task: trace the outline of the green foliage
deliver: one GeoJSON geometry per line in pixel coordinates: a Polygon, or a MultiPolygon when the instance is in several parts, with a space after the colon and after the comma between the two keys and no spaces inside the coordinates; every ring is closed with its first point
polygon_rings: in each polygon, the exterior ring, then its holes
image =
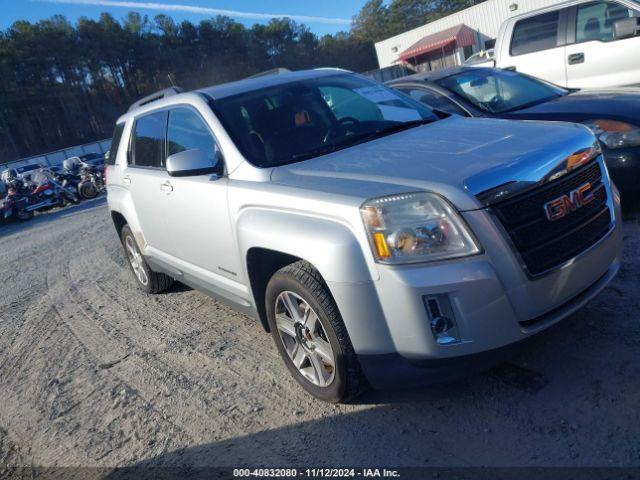
{"type": "Polygon", "coordinates": [[[429,22],[458,10],[474,5],[483,0],[391,0],[388,4],[381,0],[368,0],[353,20],[351,32],[317,37],[309,29],[286,18],[274,19],[267,24],[247,28],[230,18],[219,16],[194,25],[186,21],[178,24],[169,16],[159,14],[152,19],[132,11],[120,21],[104,12],[97,21],[83,17],[74,26],[60,15],[35,23],[19,21],[0,34],[0,163],[22,156],[31,155],[108,137],[118,116],[136,99],[174,83],[190,89],[234,80],[276,67],[299,69],[329,66],[364,72],[377,67],[373,43],[429,22]]]}
{"type": "Polygon", "coordinates": [[[82,18],[74,25],[59,15],[37,23],[17,22],[0,34],[0,163],[23,156],[37,154],[110,136],[116,119],[138,98],[175,83],[189,89],[197,88],[238,79],[276,67],[295,69],[336,66],[358,71],[377,68],[375,53],[371,43],[346,33],[317,37],[305,26],[284,18],[248,28],[230,18],[218,16],[195,25],[188,22],[177,23],[170,17],[161,14],[152,19],[133,12],[120,21],[105,12],[98,20],[82,18]]]}

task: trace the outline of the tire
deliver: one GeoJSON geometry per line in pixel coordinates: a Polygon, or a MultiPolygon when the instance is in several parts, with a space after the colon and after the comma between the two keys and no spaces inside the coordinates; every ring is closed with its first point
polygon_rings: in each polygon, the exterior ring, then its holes
{"type": "Polygon", "coordinates": [[[78,186],[78,190],[81,197],[85,199],[92,199],[98,196],[99,193],[93,184],[89,181],[84,181],[78,186]]]}
{"type": "Polygon", "coordinates": [[[134,236],[129,226],[125,225],[122,229],[121,234],[121,241],[125,252],[125,256],[139,288],[147,293],[154,294],[160,293],[166,290],[172,286],[174,282],[173,278],[163,273],[152,271],[140,251],[134,236]]]}
{"type": "Polygon", "coordinates": [[[31,220],[34,216],[34,213],[35,212],[31,211],[24,210],[20,212],[16,212],[15,216],[19,221],[23,222],[31,220]]]}
{"type": "Polygon", "coordinates": [[[277,348],[292,376],[311,395],[321,400],[332,403],[347,402],[362,393],[366,388],[367,384],[337,306],[326,284],[317,270],[309,262],[299,261],[277,271],[269,281],[266,291],[266,309],[269,326],[277,348]],[[291,308],[298,312],[291,315],[291,308]],[[297,316],[297,321],[291,317],[297,316]]]}

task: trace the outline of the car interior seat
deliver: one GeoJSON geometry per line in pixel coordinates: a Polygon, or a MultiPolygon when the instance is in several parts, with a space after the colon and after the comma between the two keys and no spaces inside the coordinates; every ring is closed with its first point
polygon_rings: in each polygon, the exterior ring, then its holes
{"type": "Polygon", "coordinates": [[[602,33],[600,20],[593,17],[588,19],[585,25],[584,30],[584,39],[588,41],[594,40],[598,40],[602,39],[602,33]]]}
{"type": "Polygon", "coordinates": [[[304,102],[293,102],[284,104],[271,109],[266,106],[261,107],[256,123],[261,140],[264,144],[266,158],[270,163],[285,159],[290,158],[297,153],[303,152],[320,145],[327,130],[322,121],[311,105],[304,105],[304,102]]]}

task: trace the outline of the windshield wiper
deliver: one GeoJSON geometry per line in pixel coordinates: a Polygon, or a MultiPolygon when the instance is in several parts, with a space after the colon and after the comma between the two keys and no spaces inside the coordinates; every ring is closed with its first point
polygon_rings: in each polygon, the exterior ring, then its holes
{"type": "Polygon", "coordinates": [[[430,119],[426,119],[414,120],[406,122],[398,123],[382,129],[376,131],[369,135],[365,137],[365,140],[369,140],[398,132],[437,121],[437,119],[430,119]]]}
{"type": "Polygon", "coordinates": [[[303,160],[330,153],[337,150],[337,146],[333,144],[326,146],[313,150],[298,154],[293,155],[291,158],[296,161],[303,160]]]}
{"type": "Polygon", "coordinates": [[[491,112],[498,114],[510,113],[516,111],[523,110],[544,103],[554,100],[562,96],[558,94],[555,95],[532,101],[515,107],[500,111],[496,112],[491,112]]]}

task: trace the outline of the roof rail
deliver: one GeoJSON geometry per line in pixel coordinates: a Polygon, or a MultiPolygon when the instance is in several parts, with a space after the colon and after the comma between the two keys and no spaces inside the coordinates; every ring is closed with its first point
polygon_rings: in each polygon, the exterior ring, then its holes
{"type": "Polygon", "coordinates": [[[181,87],[172,86],[144,97],[131,105],[128,110],[130,112],[136,109],[156,101],[175,95],[185,92],[181,87]]]}
{"type": "Polygon", "coordinates": [[[281,74],[285,73],[289,73],[291,72],[289,69],[285,68],[281,68],[279,67],[255,74],[245,78],[256,78],[265,76],[281,74]]]}

